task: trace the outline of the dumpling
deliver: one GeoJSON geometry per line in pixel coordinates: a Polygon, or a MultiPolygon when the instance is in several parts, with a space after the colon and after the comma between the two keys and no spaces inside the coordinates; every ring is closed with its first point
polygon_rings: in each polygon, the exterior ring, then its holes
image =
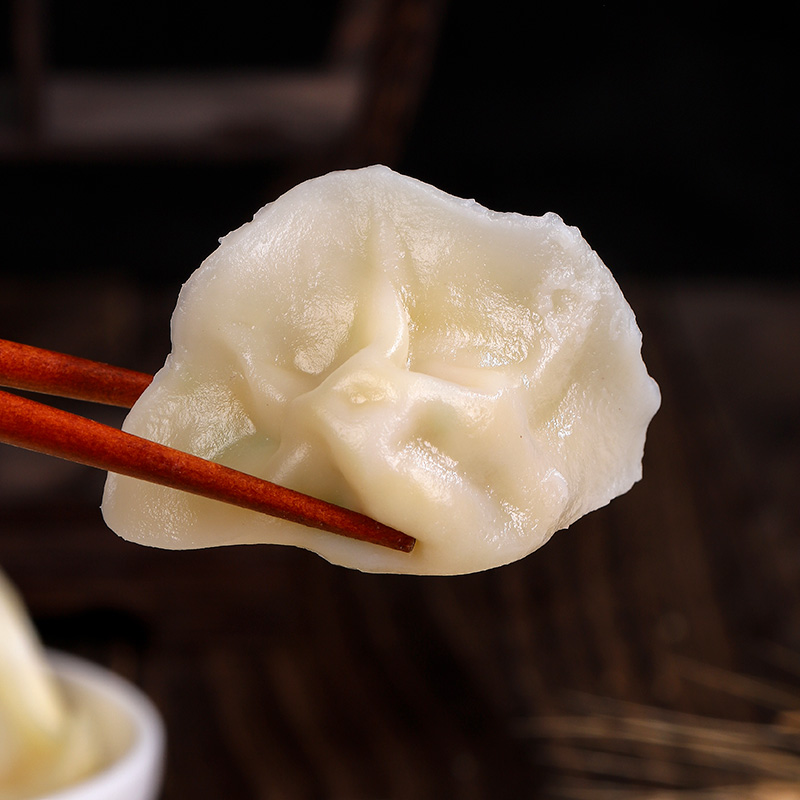
{"type": "Polygon", "coordinates": [[[262,542],[294,545],[312,550],[332,562],[370,572],[460,574],[499,566],[526,556],[584,514],[608,503],[639,479],[646,431],[661,398],[641,359],[641,335],[632,312],[612,276],[578,231],[553,214],[535,217],[495,212],[380,166],[332,173],[299,185],[259,211],[251,222],[227,235],[182,288],[172,321],[172,353],[125,421],[125,430],[367,514],[418,539],[412,554],[400,553],[129,478],[109,474],[102,507],[108,526],[127,539],[164,548],[191,548],[262,542]]]}
{"type": "Polygon", "coordinates": [[[23,602],[16,589],[0,570],[0,797],[9,800],[42,796],[70,785],[94,773],[104,766],[105,748],[100,738],[100,731],[85,708],[68,700],[50,669],[43,649],[23,602]]]}

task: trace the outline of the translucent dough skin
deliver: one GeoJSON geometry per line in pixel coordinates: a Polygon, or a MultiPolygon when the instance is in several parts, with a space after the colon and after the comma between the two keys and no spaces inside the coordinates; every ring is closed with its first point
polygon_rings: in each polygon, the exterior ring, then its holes
{"type": "Polygon", "coordinates": [[[300,185],[259,211],[251,222],[228,235],[183,287],[172,321],[173,349],[165,365],[126,419],[124,429],[362,512],[417,538],[413,554],[399,553],[115,475],[108,477],[102,510],[110,527],[127,539],[170,549],[261,542],[290,544],[310,549],[332,562],[370,572],[461,574],[507,564],[539,548],[553,533],[628,490],[640,477],[646,428],[661,398],[641,359],[641,337],[632,312],[611,275],[577,231],[552,213],[537,218],[491,211],[379,166],[330,174],[300,185]]]}

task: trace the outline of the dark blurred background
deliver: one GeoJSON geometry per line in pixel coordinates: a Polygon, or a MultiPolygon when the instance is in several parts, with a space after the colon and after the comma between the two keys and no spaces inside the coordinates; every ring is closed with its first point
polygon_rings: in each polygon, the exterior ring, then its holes
{"type": "Polygon", "coordinates": [[[328,169],[381,161],[460,196],[474,197],[491,208],[537,214],[551,209],[579,227],[613,270],[660,277],[676,274],[794,277],[793,188],[796,135],[795,54],[787,12],[768,7],[678,10],[659,4],[550,4],[453,2],[401,3],[338,2],[249,4],[237,0],[194,7],[145,1],[121,6],[90,0],[62,3],[32,0],[5,4],[2,25],[4,86],[0,101],[1,214],[7,231],[4,272],[79,269],[175,279],[186,277],[224,234],[293,182],[328,169]],[[174,105],[149,89],[188,74],[174,105]],[[387,6],[396,16],[384,25],[371,6],[387,6]],[[220,75],[231,82],[224,103],[215,82],[220,75]]]}
{"type": "MultiPolygon", "coordinates": [[[[494,209],[536,214],[552,210],[580,229],[618,278],[642,328],[644,361],[662,388],[663,404],[648,433],[643,480],[624,496],[575,523],[526,560],[486,573],[445,579],[366,575],[334,567],[301,550],[265,546],[175,553],[130,545],[108,532],[98,511],[104,475],[88,469],[0,444],[0,565],[19,586],[47,643],[105,664],[143,687],[164,713],[170,745],[163,798],[334,800],[627,800],[800,798],[800,289],[796,277],[796,42],[787,6],[671,5],[485,3],[436,0],[354,0],[253,4],[15,0],[2,5],[0,107],[0,336],[147,371],[163,364],[177,289],[223,236],[297,181],[334,169],[380,162],[494,209]]],[[[118,426],[124,411],[79,405],[77,410],[118,426]]]]}

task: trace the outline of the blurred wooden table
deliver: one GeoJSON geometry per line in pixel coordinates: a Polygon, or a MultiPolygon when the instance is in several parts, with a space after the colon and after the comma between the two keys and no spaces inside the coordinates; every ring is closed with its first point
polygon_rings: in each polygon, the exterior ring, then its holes
{"type": "MultiPolygon", "coordinates": [[[[104,528],[99,511],[102,474],[3,446],[0,450],[0,563],[22,590],[48,644],[94,658],[134,680],[155,700],[166,720],[170,745],[163,799],[438,800],[445,798],[589,798],[598,786],[617,787],[601,797],[645,797],[645,787],[679,788],[791,777],[796,760],[772,771],[680,757],[682,743],[605,742],[591,747],[557,733],[557,720],[615,720],[619,731],[633,703],[646,705],[645,717],[680,712],[765,725],[800,708],[800,447],[800,287],[751,284],[638,283],[622,282],[644,331],[646,362],[663,389],[663,407],[650,428],[643,479],[629,494],[582,520],[525,561],[481,575],[439,579],[364,575],[335,567],[301,550],[249,547],[181,553],[155,551],[125,543],[104,528]]],[[[115,282],[40,284],[4,279],[0,283],[0,335],[145,370],[158,368],[168,348],[168,320],[178,287],[150,288],[115,282]]],[[[93,415],[118,425],[121,412],[93,409],[93,415]]]]}

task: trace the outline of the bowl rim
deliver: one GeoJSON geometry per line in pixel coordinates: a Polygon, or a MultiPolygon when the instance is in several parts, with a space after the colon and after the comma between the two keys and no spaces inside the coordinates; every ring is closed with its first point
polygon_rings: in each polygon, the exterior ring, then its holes
{"type": "Polygon", "coordinates": [[[134,732],[133,742],[124,755],[88,779],[45,795],[39,800],[87,800],[114,795],[109,793],[123,786],[148,783],[154,787],[161,783],[166,740],[165,728],[161,715],[152,701],[135,685],[109,669],[79,656],[57,650],[46,649],[47,659],[58,679],[97,694],[123,710],[132,721],[134,732]]]}

